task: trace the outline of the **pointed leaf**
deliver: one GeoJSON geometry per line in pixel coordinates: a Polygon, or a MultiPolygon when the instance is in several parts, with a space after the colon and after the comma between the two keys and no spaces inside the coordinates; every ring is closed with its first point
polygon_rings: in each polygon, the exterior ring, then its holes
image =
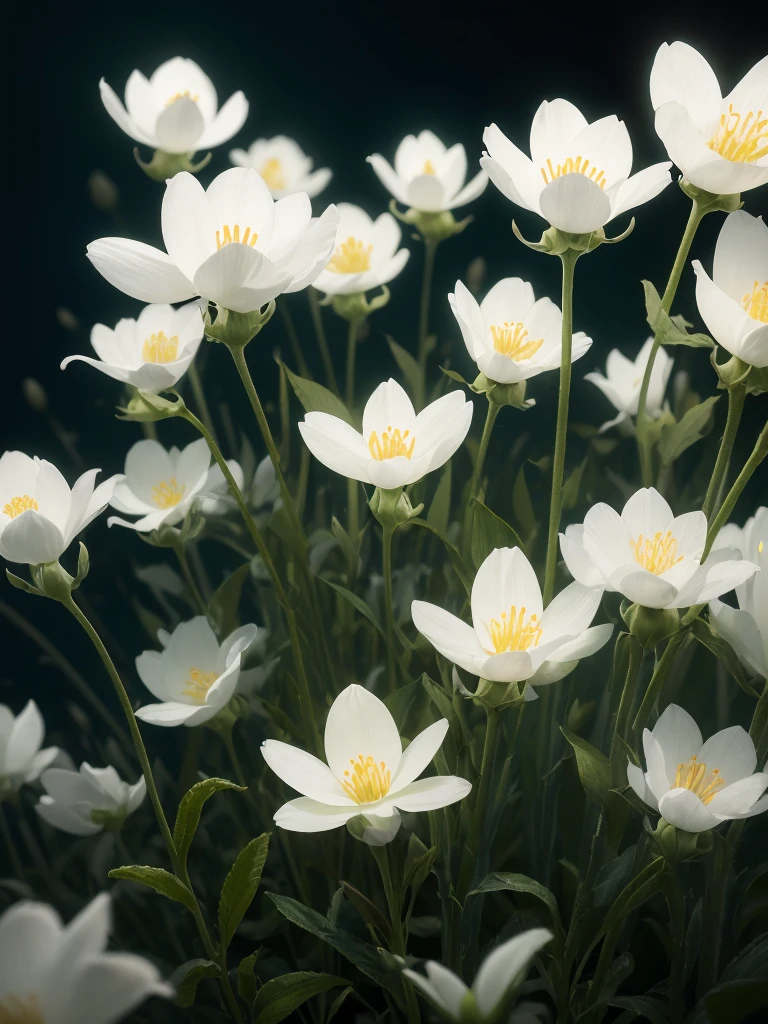
{"type": "Polygon", "coordinates": [[[514,529],[479,500],[473,499],[471,506],[472,522],[471,555],[474,564],[477,569],[495,548],[508,547],[523,547],[522,542],[514,529]]]}
{"type": "Polygon", "coordinates": [[[659,453],[665,466],[677,460],[681,454],[710,431],[715,403],[719,400],[719,396],[713,396],[687,410],[679,422],[663,428],[659,445],[659,453]]]}
{"type": "Polygon", "coordinates": [[[292,1013],[308,999],[331,988],[348,986],[349,982],[345,979],[330,975],[310,972],[299,972],[274,978],[264,984],[258,992],[254,1006],[256,1024],[278,1024],[292,1013]]]}
{"type": "Polygon", "coordinates": [[[207,611],[209,622],[220,639],[227,637],[239,625],[238,614],[238,609],[244,584],[249,577],[251,564],[250,560],[233,572],[217,589],[210,600],[207,611]]]}
{"type": "Polygon", "coordinates": [[[192,1007],[195,1001],[198,983],[206,977],[217,978],[222,974],[219,965],[213,961],[202,959],[193,959],[180,966],[173,974],[170,980],[176,989],[175,1003],[184,1008],[192,1007]]]}
{"type": "Polygon", "coordinates": [[[177,877],[164,869],[148,866],[133,865],[116,868],[109,872],[109,877],[132,881],[150,888],[172,900],[182,903],[191,911],[195,911],[196,906],[193,894],[177,877]]]}
{"type": "Polygon", "coordinates": [[[440,479],[427,515],[427,522],[438,532],[443,534],[447,532],[450,521],[450,509],[452,474],[452,463],[450,459],[445,465],[441,474],[440,479]]]}
{"type": "Polygon", "coordinates": [[[305,379],[294,373],[286,365],[281,363],[295,394],[306,412],[319,411],[338,417],[350,425],[354,426],[352,417],[343,402],[328,389],[316,382],[305,379]]]}
{"type": "Polygon", "coordinates": [[[387,342],[393,357],[405,379],[412,398],[421,393],[422,377],[422,371],[416,359],[406,350],[394,341],[391,337],[387,335],[387,342]]]}
{"type": "Polygon", "coordinates": [[[218,910],[219,930],[222,949],[227,949],[236,930],[257,892],[268,850],[269,834],[266,833],[251,841],[240,853],[223,884],[218,910]]]}
{"type": "Polygon", "coordinates": [[[178,809],[173,835],[174,843],[182,863],[185,864],[191,844],[198,826],[203,806],[208,799],[216,792],[227,789],[245,792],[245,788],[227,780],[213,777],[203,780],[195,784],[184,794],[178,809]]]}

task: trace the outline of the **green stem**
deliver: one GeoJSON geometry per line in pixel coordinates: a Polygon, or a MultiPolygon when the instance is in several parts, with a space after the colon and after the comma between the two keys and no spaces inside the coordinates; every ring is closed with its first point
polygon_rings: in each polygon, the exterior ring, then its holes
{"type": "Polygon", "coordinates": [[[207,607],[199,588],[191,571],[183,543],[179,542],[173,545],[176,554],[186,583],[192,595],[195,604],[201,615],[207,616],[207,607]]]}
{"type": "Polygon", "coordinates": [[[728,469],[739,424],[743,411],[746,395],[746,386],[742,384],[728,388],[728,409],[725,429],[721,441],[714,469],[707,491],[703,506],[703,511],[710,522],[717,512],[721,493],[727,477],[728,469]]]}
{"type": "Polygon", "coordinates": [[[387,628],[388,650],[387,658],[388,668],[389,689],[392,694],[397,688],[397,682],[395,668],[395,658],[394,654],[396,629],[393,606],[392,585],[391,550],[394,527],[384,525],[382,544],[382,569],[384,584],[384,593],[385,613],[387,628]]]}
{"type": "Polygon", "coordinates": [[[722,924],[726,884],[732,863],[734,848],[715,835],[716,844],[709,857],[704,898],[702,909],[702,939],[700,947],[697,984],[697,991],[700,998],[706,995],[715,985],[719,976],[722,924]]]}
{"type": "Polygon", "coordinates": [[[552,478],[552,484],[543,601],[545,608],[552,599],[554,592],[558,545],[558,537],[562,506],[562,491],[565,459],[572,363],[573,304],[573,286],[575,265],[580,253],[568,249],[561,255],[562,269],[562,346],[556,433],[552,478]]]}
{"type": "MultiPolygon", "coordinates": [[[[370,846],[371,851],[377,864],[381,876],[388,908],[391,926],[391,950],[393,954],[404,958],[406,954],[406,937],[402,917],[402,907],[398,891],[393,884],[389,861],[389,846],[382,847],[370,846]]],[[[418,1024],[420,1017],[418,1005],[412,985],[407,981],[403,979],[407,1002],[407,1019],[410,1024],[418,1024]]]]}
{"type": "Polygon", "coordinates": [[[629,659],[624,685],[622,691],[611,741],[610,759],[611,765],[613,787],[619,787],[626,783],[626,757],[624,749],[624,744],[629,742],[628,731],[629,719],[633,703],[637,681],[642,663],[643,655],[643,649],[634,638],[630,636],[629,659]]]}
{"type": "Polygon", "coordinates": [[[26,881],[26,874],[22,862],[20,858],[3,809],[2,801],[0,799],[0,828],[7,851],[11,868],[18,880],[22,882],[26,881]]]}
{"type": "Polygon", "coordinates": [[[682,976],[682,964],[685,936],[685,911],[683,893],[679,882],[670,870],[665,870],[660,877],[661,887],[667,903],[669,914],[671,947],[669,993],[670,1020],[676,1021],[683,1020],[685,1003],[682,976]]]}
{"type": "Polygon", "coordinates": [[[347,408],[351,411],[353,409],[355,400],[355,373],[358,330],[362,320],[350,320],[348,324],[346,359],[345,388],[345,399],[347,408]]]}
{"type": "Polygon", "coordinates": [[[495,421],[501,407],[492,402],[489,397],[487,412],[479,447],[469,484],[467,504],[465,510],[462,543],[462,554],[466,557],[469,553],[471,544],[472,526],[474,516],[472,500],[478,497],[478,490],[482,476],[482,471],[490,439],[495,421]]]}
{"type": "Polygon", "coordinates": [[[282,319],[297,368],[300,375],[305,378],[311,379],[311,374],[303,354],[295,326],[285,300],[277,302],[277,309],[282,319]]]}
{"type": "MultiPolygon", "coordinates": [[[[360,481],[348,477],[347,484],[347,503],[348,515],[347,532],[353,548],[355,548],[359,527],[359,499],[360,481]]],[[[351,586],[356,574],[357,568],[355,557],[353,553],[350,558],[350,564],[348,568],[348,585],[351,586]]]]}
{"type": "Polygon", "coordinates": [[[419,412],[425,404],[426,392],[426,367],[428,356],[429,318],[431,294],[436,252],[438,244],[436,240],[425,239],[425,258],[421,292],[419,312],[418,345],[418,363],[420,371],[416,401],[416,411],[419,412]]]}
{"type": "Polygon", "coordinates": [[[633,723],[632,732],[636,739],[641,736],[663,687],[664,683],[684,641],[688,635],[687,630],[681,629],[672,635],[662,655],[657,664],[633,723]]]}
{"type": "Polygon", "coordinates": [[[501,712],[493,708],[486,708],[487,719],[482,757],[477,787],[476,797],[468,839],[463,851],[456,891],[456,899],[462,907],[468,895],[476,867],[479,849],[485,825],[491,788],[493,762],[501,712]]]}
{"type": "Polygon", "coordinates": [[[313,324],[328,386],[333,393],[340,397],[338,385],[329,349],[322,319],[322,312],[316,288],[309,287],[307,291],[313,324]]]}
{"type": "Polygon", "coordinates": [[[710,552],[715,539],[720,529],[728,522],[739,497],[752,476],[768,454],[768,423],[766,423],[759,436],[754,449],[727,495],[708,531],[707,542],[701,559],[702,563],[710,552]]]}
{"type": "Polygon", "coordinates": [[[216,433],[212,417],[204,392],[199,372],[194,361],[190,365],[187,372],[194,398],[202,420],[213,438],[217,440],[216,433]]]}

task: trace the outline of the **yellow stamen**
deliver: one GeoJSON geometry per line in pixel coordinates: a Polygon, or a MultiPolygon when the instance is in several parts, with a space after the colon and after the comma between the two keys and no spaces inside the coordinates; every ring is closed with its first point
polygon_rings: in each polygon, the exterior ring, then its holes
{"type": "Polygon", "coordinates": [[[437,172],[431,160],[427,159],[425,162],[421,172],[422,174],[434,176],[437,172]]]}
{"type": "Polygon", "coordinates": [[[345,769],[341,785],[348,796],[358,804],[374,802],[384,796],[389,790],[391,782],[391,774],[384,761],[376,763],[371,755],[364,758],[363,754],[358,754],[357,759],[350,759],[351,772],[345,769]]]}
{"type": "Polygon", "coordinates": [[[2,510],[3,514],[13,519],[27,510],[38,510],[39,506],[37,501],[26,494],[13,497],[9,502],[5,504],[2,510]]]}
{"type": "Polygon", "coordinates": [[[152,333],[144,342],[142,350],[142,358],[144,362],[159,363],[168,363],[176,360],[179,340],[178,335],[172,335],[169,339],[162,330],[158,333],[152,333]]]}
{"type": "Polygon", "coordinates": [[[761,284],[759,281],[755,281],[751,292],[745,294],[742,300],[742,307],[750,317],[764,323],[768,323],[768,281],[761,284]]]}
{"type": "Polygon", "coordinates": [[[258,237],[258,232],[251,233],[251,227],[246,227],[241,238],[241,229],[239,224],[235,224],[232,228],[228,225],[223,225],[222,229],[216,231],[216,237],[217,251],[229,244],[233,243],[238,243],[252,247],[256,244],[258,237]]]}
{"type": "Polygon", "coordinates": [[[764,550],[764,543],[762,539],[758,544],[757,549],[759,555],[763,555],[762,554],[764,550]]]}
{"type": "Polygon", "coordinates": [[[487,653],[496,654],[514,651],[526,651],[532,646],[537,647],[543,634],[537,614],[533,614],[526,620],[526,609],[523,605],[518,613],[516,606],[512,605],[508,613],[502,612],[499,620],[493,619],[486,625],[494,650],[487,653]]]}
{"type": "Polygon", "coordinates": [[[646,538],[641,533],[637,540],[630,540],[630,544],[635,561],[648,571],[656,575],[661,575],[683,560],[684,554],[676,557],[677,543],[670,530],[663,534],[659,531],[655,533],[652,539],[646,538]]]}
{"type": "Polygon", "coordinates": [[[190,90],[186,90],[177,92],[166,101],[166,107],[170,106],[177,101],[185,98],[190,99],[194,102],[199,102],[199,95],[192,95],[190,90]]]}
{"type": "Polygon", "coordinates": [[[688,763],[680,763],[677,768],[675,782],[675,788],[683,788],[692,791],[705,805],[711,802],[717,791],[726,784],[720,774],[720,770],[716,768],[708,772],[706,763],[698,763],[696,755],[692,755],[688,763]]]}
{"type": "Polygon", "coordinates": [[[259,172],[260,176],[271,190],[278,191],[284,190],[286,186],[286,181],[281,162],[278,158],[273,157],[266,161],[259,172]]]}
{"type": "Polygon", "coordinates": [[[729,103],[728,112],[721,115],[717,132],[707,143],[708,147],[729,161],[743,163],[753,163],[768,154],[768,117],[763,118],[763,110],[749,111],[744,115],[733,110],[733,105],[729,103]]]}
{"type": "Polygon", "coordinates": [[[599,169],[594,165],[590,165],[589,160],[579,155],[574,159],[569,157],[562,163],[557,164],[556,169],[553,165],[551,159],[547,159],[546,166],[540,168],[545,184],[549,184],[556,179],[569,173],[579,173],[584,175],[594,182],[603,190],[606,186],[606,180],[604,171],[599,169]]]}
{"type": "Polygon", "coordinates": [[[530,359],[539,349],[543,345],[544,339],[526,340],[529,335],[522,322],[513,321],[503,323],[503,325],[491,325],[490,329],[493,338],[495,351],[513,360],[520,361],[530,359]]]}
{"type": "Polygon", "coordinates": [[[171,477],[168,481],[162,481],[157,485],[152,487],[152,498],[155,504],[160,508],[164,509],[171,508],[179,504],[182,499],[186,489],[186,485],[178,485],[175,477],[171,477]]]}
{"type": "Polygon", "coordinates": [[[379,435],[374,430],[370,435],[368,443],[370,454],[377,462],[401,456],[411,459],[416,441],[415,436],[408,441],[410,431],[406,429],[402,435],[399,429],[392,430],[392,426],[388,426],[379,439],[379,435]]]}
{"type": "Polygon", "coordinates": [[[12,994],[5,997],[0,1003],[0,1024],[44,1024],[39,998],[35,994],[30,994],[25,997],[20,997],[12,994]]]}
{"type": "Polygon", "coordinates": [[[351,237],[336,247],[333,257],[326,266],[326,270],[341,274],[354,274],[364,272],[370,269],[373,244],[366,245],[362,240],[351,237]]]}
{"type": "Polygon", "coordinates": [[[201,704],[205,703],[206,696],[209,690],[218,677],[218,674],[214,672],[205,672],[195,667],[190,669],[187,688],[182,691],[183,695],[188,696],[196,702],[201,704]]]}

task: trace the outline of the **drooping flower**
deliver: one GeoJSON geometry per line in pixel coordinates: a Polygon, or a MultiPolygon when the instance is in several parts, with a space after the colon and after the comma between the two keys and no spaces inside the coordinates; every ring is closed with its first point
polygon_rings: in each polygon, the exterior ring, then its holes
{"type": "Polygon", "coordinates": [[[10,907],[0,918],[0,1020],[21,1024],[116,1024],[151,996],[172,997],[174,987],[162,981],[156,968],[148,960],[133,954],[106,951],[111,925],[111,903],[108,893],[100,893],[65,927],[56,911],[47,904],[22,901],[10,907]]]}
{"type": "Polygon", "coordinates": [[[655,810],[668,822],[683,831],[696,833],[712,829],[725,820],[750,817],[768,808],[768,796],[761,797],[768,784],[768,773],[755,771],[756,757],[754,744],[748,733],[738,725],[719,731],[704,743],[695,720],[679,706],[672,704],[666,708],[652,731],[645,729],[642,735],[647,771],[628,763],[628,782],[642,801],[655,810]]]}
{"type": "Polygon", "coordinates": [[[404,969],[403,973],[440,1014],[450,1020],[472,1022],[496,1021],[514,997],[525,978],[531,961],[554,936],[547,928],[532,928],[500,944],[483,960],[470,989],[456,974],[436,961],[427,961],[425,965],[426,977],[412,969],[404,969]]]}
{"type": "Polygon", "coordinates": [[[34,565],[57,561],[74,539],[106,506],[111,495],[112,483],[109,479],[93,489],[98,469],[89,470],[80,476],[71,490],[59,470],[49,462],[17,451],[6,451],[0,459],[0,556],[9,561],[34,565]]]}
{"type": "Polygon", "coordinates": [[[57,747],[42,748],[45,727],[41,713],[33,700],[29,700],[18,716],[14,716],[9,707],[0,703],[0,801],[6,796],[15,794],[23,784],[35,781],[52,762],[59,752],[57,747]]]}
{"type": "Polygon", "coordinates": [[[488,183],[488,175],[482,170],[466,184],[467,160],[464,146],[458,143],[447,149],[441,140],[428,129],[416,136],[408,135],[400,142],[395,153],[394,168],[378,153],[366,158],[382,183],[396,200],[413,209],[427,213],[447,211],[467,204],[480,196],[488,183]]]}
{"type": "Polygon", "coordinates": [[[96,834],[106,828],[119,829],[126,818],[140,806],[146,794],[146,785],[143,776],[133,785],[122,781],[113,766],[95,768],[83,761],[78,772],[60,768],[50,768],[42,773],[41,782],[46,792],[40,799],[36,807],[38,814],[49,824],[68,833],[82,836],[96,834]]]}
{"type": "MultiPolygon", "coordinates": [[[[519,278],[505,278],[494,285],[480,305],[462,281],[457,281],[455,294],[448,294],[449,303],[458,323],[469,354],[483,374],[491,380],[504,384],[517,383],[547,370],[559,369],[561,363],[562,343],[561,337],[562,317],[560,309],[547,296],[536,300],[531,284],[519,278]]],[[[572,362],[584,355],[593,343],[582,331],[573,335],[572,362]]]]}
{"type": "Polygon", "coordinates": [[[135,659],[137,672],[143,683],[161,703],[146,705],[136,710],[137,717],[149,723],[164,726],[197,726],[211,719],[225,707],[234,693],[239,680],[242,655],[257,636],[257,626],[250,624],[239,627],[220,644],[204,615],[177,625],[171,634],[158,630],[158,638],[163,651],[145,651],[135,659]]]}
{"type": "Polygon", "coordinates": [[[322,412],[308,412],[299,426],[302,438],[314,456],[327,467],[343,476],[386,489],[394,489],[414,482],[445,463],[464,441],[471,422],[473,407],[461,391],[453,391],[429,405],[417,415],[404,389],[391,378],[379,385],[367,402],[363,414],[362,435],[341,418],[322,412]]]}
{"type": "Polygon", "coordinates": [[[162,208],[162,230],[167,253],[143,243],[123,238],[102,238],[88,245],[87,256],[109,283],[139,300],[155,303],[180,302],[198,295],[226,309],[242,313],[254,311],[283,293],[297,291],[313,283],[331,255],[336,238],[337,211],[330,205],[319,219],[313,219],[308,196],[300,192],[275,202],[265,182],[255,170],[234,167],[217,176],[206,190],[189,172],[180,172],[167,182],[162,208]]]}
{"type": "MultiPolygon", "coordinates": [[[[628,358],[618,349],[610,350],[606,364],[606,374],[595,371],[586,374],[584,379],[598,387],[618,411],[616,417],[602,424],[599,434],[617,425],[623,425],[633,432],[632,417],[637,415],[642,380],[653,344],[653,338],[649,337],[644,343],[634,360],[628,358]]],[[[656,418],[662,413],[666,387],[673,368],[674,362],[663,347],[659,347],[651,373],[646,402],[646,412],[649,417],[656,418]]]]}
{"type": "Polygon", "coordinates": [[[241,91],[235,92],[219,110],[216,89],[210,80],[194,61],[176,56],[160,65],[148,79],[136,69],[132,72],[126,84],[124,105],[103,78],[99,83],[102,100],[107,111],[122,130],[137,142],[173,154],[191,154],[198,150],[210,149],[227,141],[237,133],[245,121],[248,113],[248,103],[241,91]]]}
{"type": "Polygon", "coordinates": [[[277,200],[296,193],[306,193],[311,200],[325,189],[331,180],[332,172],[327,168],[312,170],[313,159],[306,155],[295,140],[283,135],[267,139],[256,139],[247,150],[235,149],[229,152],[230,161],[237,166],[256,170],[268,186],[273,198],[277,200]]]}
{"type": "Polygon", "coordinates": [[[61,370],[74,361],[83,361],[115,379],[149,392],[158,392],[175,385],[190,366],[202,339],[204,326],[199,303],[191,303],[178,309],[166,304],[152,304],[143,308],[137,319],[124,318],[119,321],[114,330],[102,324],[96,324],[91,331],[91,343],[99,358],[79,355],[68,356],[61,362],[61,370]]]}
{"type": "Polygon", "coordinates": [[[716,243],[712,279],[708,276],[697,259],[692,263],[696,276],[696,300],[702,318],[715,339],[727,351],[749,365],[761,368],[768,367],[768,228],[760,217],[754,217],[740,209],[730,214],[723,224],[716,243]]]}
{"type": "Polygon", "coordinates": [[[709,602],[709,616],[714,628],[734,649],[741,662],[752,672],[763,678],[768,678],[768,508],[762,505],[741,529],[732,523],[722,529],[715,542],[715,548],[729,547],[760,567],[760,571],[735,588],[739,608],[734,608],[715,599],[709,602]]]}
{"type": "Polygon", "coordinates": [[[666,500],[653,488],[641,488],[628,500],[620,514],[605,503],[598,503],[589,510],[582,525],[569,526],[560,537],[561,551],[567,567],[576,580],[588,587],[602,588],[619,592],[631,601],[650,608],[681,608],[710,601],[749,579],[759,568],[752,562],[736,558],[736,552],[726,549],[712,551],[703,563],[701,557],[706,543],[707,521],[703,512],[695,511],[675,517],[666,500]]]}
{"type": "Polygon", "coordinates": [[[656,54],[650,78],[651,101],[656,112],[655,127],[671,158],[687,180],[697,187],[716,194],[736,194],[768,182],[768,57],[764,57],[745,75],[727,97],[723,98],[716,75],[704,57],[688,44],[677,41],[671,44],[663,43],[656,54]]]}
{"type": "Polygon", "coordinates": [[[390,213],[383,213],[374,222],[361,207],[346,203],[338,204],[339,220],[333,256],[314,282],[314,287],[328,295],[345,295],[361,293],[377,288],[389,282],[401,272],[409,258],[409,250],[403,248],[398,250],[402,233],[399,224],[390,213]]]}
{"type": "Polygon", "coordinates": [[[609,640],[612,630],[612,625],[589,626],[600,605],[601,593],[579,584],[570,584],[544,609],[539,584],[530,562],[520,548],[496,548],[479,567],[471,592],[472,626],[436,605],[421,601],[412,603],[412,622],[439,653],[466,671],[489,681],[510,683],[528,680],[534,685],[555,682],[573,668],[573,663],[597,651],[609,640]]]}
{"type": "Polygon", "coordinates": [[[533,119],[530,136],[530,158],[523,153],[493,124],[485,129],[483,137],[487,150],[480,162],[498,189],[513,202],[540,215],[553,226],[565,232],[584,233],[595,231],[620,214],[651,200],[671,181],[668,162],[655,164],[631,176],[632,145],[624,122],[612,114],[590,124],[573,104],[564,99],[542,102],[533,119]]]}

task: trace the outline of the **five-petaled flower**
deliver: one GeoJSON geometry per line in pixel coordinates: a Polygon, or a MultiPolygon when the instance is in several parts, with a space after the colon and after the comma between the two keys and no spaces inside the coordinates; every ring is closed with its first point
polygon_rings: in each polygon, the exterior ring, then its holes
{"type": "MultiPolygon", "coordinates": [[[[653,337],[646,340],[634,360],[627,357],[619,349],[613,349],[609,352],[606,363],[606,374],[595,371],[586,374],[584,379],[598,387],[618,411],[618,416],[600,425],[599,434],[619,424],[630,432],[634,432],[632,418],[637,414],[642,381],[653,344],[653,337]]],[[[661,346],[657,351],[650,378],[646,402],[646,414],[653,419],[660,416],[664,407],[664,394],[675,362],[661,346]]]]}
{"type": "Polygon", "coordinates": [[[255,169],[265,182],[273,197],[277,200],[298,192],[307,194],[312,199],[325,189],[333,176],[329,168],[312,169],[314,160],[304,153],[296,141],[286,136],[277,136],[270,139],[259,139],[253,142],[247,150],[235,149],[229,152],[230,161],[236,166],[255,169]]]}
{"type": "Polygon", "coordinates": [[[389,282],[399,274],[408,260],[410,253],[406,248],[398,249],[402,234],[400,226],[390,213],[383,213],[374,222],[361,207],[341,202],[337,207],[339,216],[335,249],[330,260],[314,282],[314,287],[328,295],[346,295],[362,293],[376,288],[389,282]]]}
{"type": "Polygon", "coordinates": [[[106,828],[119,829],[126,817],[138,809],[146,794],[146,784],[143,776],[133,785],[122,781],[114,767],[95,768],[83,761],[78,772],[62,768],[49,768],[41,774],[41,783],[45,790],[36,807],[39,816],[49,824],[68,833],[82,836],[96,834],[106,828]]]}

